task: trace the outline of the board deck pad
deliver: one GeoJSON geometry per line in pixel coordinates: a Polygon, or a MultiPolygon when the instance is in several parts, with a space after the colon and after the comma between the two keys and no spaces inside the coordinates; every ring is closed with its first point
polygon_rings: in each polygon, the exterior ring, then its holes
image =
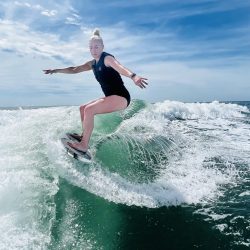
{"type": "Polygon", "coordinates": [[[76,134],[74,135],[78,135],[80,134],[72,133],[66,133],[67,138],[68,138],[73,141],[79,142],[81,141],[72,136],[72,135],[76,134]]]}
{"type": "Polygon", "coordinates": [[[86,153],[83,153],[73,148],[68,145],[68,142],[72,142],[73,141],[67,138],[61,138],[61,141],[68,154],[69,155],[74,158],[80,161],[85,162],[90,162],[92,158],[91,154],[87,151],[86,153]]]}

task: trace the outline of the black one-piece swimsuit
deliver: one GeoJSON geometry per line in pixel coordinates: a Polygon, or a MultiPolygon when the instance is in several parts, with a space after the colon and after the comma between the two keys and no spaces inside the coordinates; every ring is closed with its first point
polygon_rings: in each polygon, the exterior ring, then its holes
{"type": "Polygon", "coordinates": [[[92,65],[92,69],[94,73],[95,77],[100,84],[103,92],[106,96],[117,95],[126,98],[127,102],[127,107],[130,103],[130,95],[128,91],[125,87],[122,79],[119,73],[111,67],[106,67],[104,63],[104,60],[106,56],[110,56],[114,57],[114,56],[105,52],[102,52],[101,56],[97,64],[95,60],[94,60],[92,65]]]}

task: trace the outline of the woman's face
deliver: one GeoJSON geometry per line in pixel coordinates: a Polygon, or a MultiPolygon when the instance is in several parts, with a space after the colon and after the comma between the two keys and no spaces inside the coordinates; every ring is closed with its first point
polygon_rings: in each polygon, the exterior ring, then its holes
{"type": "Polygon", "coordinates": [[[101,41],[95,40],[91,40],[89,44],[89,46],[90,52],[94,59],[99,59],[101,55],[101,54],[103,51],[104,47],[101,41]]]}

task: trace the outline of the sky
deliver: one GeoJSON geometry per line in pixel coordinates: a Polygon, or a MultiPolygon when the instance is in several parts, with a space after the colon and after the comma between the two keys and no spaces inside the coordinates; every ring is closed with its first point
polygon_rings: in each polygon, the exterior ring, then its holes
{"type": "Polygon", "coordinates": [[[185,102],[232,101],[246,101],[250,99],[250,0],[150,0],[116,1],[64,0],[52,1],[46,0],[14,1],[0,1],[0,56],[1,60],[0,75],[0,107],[29,106],[78,105],[103,96],[99,83],[95,79],[92,71],[75,74],[61,74],[45,75],[42,70],[68,67],[80,65],[92,59],[88,47],[88,42],[94,28],[99,28],[104,41],[105,51],[114,55],[121,64],[141,76],[148,78],[148,87],[142,90],[136,86],[131,79],[123,77],[126,86],[130,92],[133,99],[140,99],[149,102],[158,102],[166,100],[172,100],[185,102]]]}

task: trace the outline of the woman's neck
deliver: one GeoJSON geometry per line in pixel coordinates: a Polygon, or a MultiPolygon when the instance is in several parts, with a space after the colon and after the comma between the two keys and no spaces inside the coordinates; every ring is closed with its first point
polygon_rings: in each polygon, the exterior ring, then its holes
{"type": "Polygon", "coordinates": [[[95,58],[96,63],[98,63],[103,53],[103,51],[98,58],[95,58]]]}

